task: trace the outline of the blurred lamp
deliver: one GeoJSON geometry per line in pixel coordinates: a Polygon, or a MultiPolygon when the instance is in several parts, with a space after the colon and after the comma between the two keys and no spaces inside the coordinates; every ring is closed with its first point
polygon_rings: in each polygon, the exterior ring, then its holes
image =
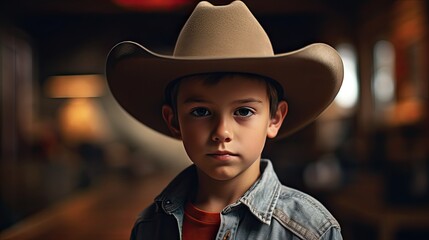
{"type": "Polygon", "coordinates": [[[106,118],[101,107],[95,98],[103,95],[105,90],[105,80],[99,75],[70,75],[66,76],[54,76],[49,78],[45,87],[45,91],[48,96],[54,98],[66,98],[67,102],[59,109],[58,114],[59,126],[61,134],[67,141],[76,143],[83,142],[96,142],[105,139],[107,135],[106,118]]]}
{"type": "Polygon", "coordinates": [[[63,76],[56,76],[50,77],[47,81],[46,92],[49,97],[56,98],[78,98],[97,97],[103,95],[104,91],[104,81],[100,75],[65,75],[63,76]]]}

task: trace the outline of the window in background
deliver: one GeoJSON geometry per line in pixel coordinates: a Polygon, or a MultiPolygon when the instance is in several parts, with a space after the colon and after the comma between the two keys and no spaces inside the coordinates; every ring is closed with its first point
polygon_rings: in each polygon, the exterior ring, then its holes
{"type": "Polygon", "coordinates": [[[343,61],[344,67],[344,77],[342,86],[334,102],[341,108],[347,110],[352,109],[356,106],[359,94],[358,82],[357,71],[357,60],[356,53],[354,48],[351,44],[345,43],[337,46],[336,48],[340,55],[343,61]]]}
{"type": "Polygon", "coordinates": [[[374,97],[376,112],[381,112],[377,110],[382,110],[388,107],[394,103],[395,99],[395,83],[394,66],[395,58],[394,47],[390,42],[383,40],[377,42],[374,46],[374,73],[372,81],[372,93],[374,97]]]}

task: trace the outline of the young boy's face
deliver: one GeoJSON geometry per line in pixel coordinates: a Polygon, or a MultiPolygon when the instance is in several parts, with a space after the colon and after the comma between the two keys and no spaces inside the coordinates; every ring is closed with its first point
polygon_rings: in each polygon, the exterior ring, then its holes
{"type": "Polygon", "coordinates": [[[200,171],[213,179],[220,180],[229,180],[247,171],[257,171],[259,175],[259,160],[267,137],[275,137],[287,112],[287,105],[283,100],[279,105],[280,110],[278,110],[276,116],[270,117],[269,106],[270,106],[266,83],[260,80],[253,79],[238,75],[227,77],[216,83],[207,83],[200,78],[195,77],[183,80],[180,84],[177,97],[177,117],[178,123],[174,123],[174,112],[170,107],[164,106],[163,111],[164,118],[175,135],[182,139],[185,148],[188,155],[200,171]]]}

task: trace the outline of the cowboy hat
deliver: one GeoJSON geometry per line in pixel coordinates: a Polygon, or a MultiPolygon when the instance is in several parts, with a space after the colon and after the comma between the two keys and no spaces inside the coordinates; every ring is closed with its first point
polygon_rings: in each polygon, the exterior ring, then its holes
{"type": "Polygon", "coordinates": [[[113,95],[119,103],[128,113],[147,126],[161,133],[169,135],[169,131],[163,120],[161,112],[164,96],[164,91],[169,82],[184,76],[207,73],[220,72],[227,72],[248,73],[268,77],[278,82],[283,89],[284,94],[289,106],[289,111],[279,132],[278,138],[289,135],[313,121],[332,102],[340,88],[343,77],[343,66],[341,58],[335,50],[329,46],[321,43],[313,44],[295,51],[281,54],[274,54],[269,38],[261,26],[243,2],[235,1],[228,5],[222,6],[214,6],[207,2],[200,2],[196,7],[182,29],[180,33],[172,56],[157,54],[134,42],[127,41],[117,44],[110,52],[107,59],[106,72],[107,81],[113,95]]]}

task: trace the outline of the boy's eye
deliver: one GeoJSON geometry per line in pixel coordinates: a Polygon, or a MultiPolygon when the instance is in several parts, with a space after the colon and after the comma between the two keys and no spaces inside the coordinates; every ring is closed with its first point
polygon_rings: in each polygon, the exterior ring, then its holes
{"type": "Polygon", "coordinates": [[[247,108],[241,108],[237,109],[234,113],[234,115],[241,117],[249,117],[253,115],[254,113],[255,112],[251,109],[247,108]]]}
{"type": "Polygon", "coordinates": [[[196,108],[192,110],[191,113],[193,116],[200,117],[206,116],[210,115],[210,111],[208,109],[204,108],[196,108]]]}

